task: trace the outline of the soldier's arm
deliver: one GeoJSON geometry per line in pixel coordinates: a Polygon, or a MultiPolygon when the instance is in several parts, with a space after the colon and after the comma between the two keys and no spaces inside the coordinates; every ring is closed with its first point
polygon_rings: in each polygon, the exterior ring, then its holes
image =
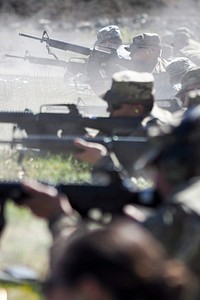
{"type": "Polygon", "coordinates": [[[92,164],[96,164],[101,161],[104,157],[108,155],[107,150],[103,145],[97,143],[89,142],[86,141],[82,139],[76,139],[74,142],[75,145],[80,151],[76,153],[74,153],[74,157],[79,160],[92,164]]]}
{"type": "Polygon", "coordinates": [[[36,181],[33,180],[29,181],[23,181],[23,189],[27,192],[29,196],[24,202],[24,206],[26,207],[35,215],[46,220],[49,226],[50,232],[52,233],[53,239],[57,239],[61,235],[63,230],[65,230],[65,235],[70,236],[73,232],[77,230],[80,219],[78,213],[73,210],[69,202],[67,197],[63,194],[58,192],[56,188],[42,184],[36,181]]]}

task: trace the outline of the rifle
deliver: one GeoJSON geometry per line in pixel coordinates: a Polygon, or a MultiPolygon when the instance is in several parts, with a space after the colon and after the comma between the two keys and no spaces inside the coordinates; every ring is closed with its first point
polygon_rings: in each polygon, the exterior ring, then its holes
{"type": "Polygon", "coordinates": [[[49,65],[61,67],[66,68],[68,63],[64,60],[60,60],[45,58],[38,57],[32,56],[29,53],[29,51],[26,51],[24,56],[20,56],[16,55],[5,54],[5,57],[10,58],[20,59],[25,61],[29,61],[29,62],[34,64],[49,65]]]}
{"type": "Polygon", "coordinates": [[[121,134],[132,131],[135,131],[137,136],[139,128],[144,134],[144,130],[141,125],[142,118],[122,117],[90,117],[82,117],[77,108],[75,104],[66,104],[65,106],[69,108],[69,113],[61,113],[43,112],[41,109],[49,105],[42,105],[39,113],[34,113],[30,110],[20,111],[10,112],[12,111],[0,111],[0,123],[11,123],[16,124],[19,129],[26,131],[27,135],[41,135],[45,134],[50,135],[58,135],[59,132],[62,131],[62,135],[84,135],[86,132],[85,128],[90,128],[102,131],[104,135],[110,135],[121,134]]]}
{"type": "Polygon", "coordinates": [[[92,53],[97,52],[105,57],[109,57],[112,55],[114,55],[118,61],[120,65],[127,67],[130,65],[126,63],[129,63],[129,59],[127,59],[119,58],[117,54],[117,50],[114,48],[99,45],[95,45],[93,49],[87,47],[74,44],[61,41],[52,39],[50,39],[48,33],[44,31],[41,38],[31,35],[23,33],[19,33],[20,36],[37,40],[41,42],[41,43],[45,42],[48,53],[52,55],[57,59],[58,59],[56,55],[55,54],[51,52],[50,47],[55,48],[66,51],[69,51],[81,54],[86,56],[90,56],[92,53]]]}
{"type": "MultiPolygon", "coordinates": [[[[55,186],[58,190],[58,191],[63,193],[67,196],[72,207],[77,211],[84,217],[87,217],[89,212],[92,209],[99,209],[103,212],[109,212],[115,215],[117,214],[121,214],[123,209],[124,205],[129,204],[134,204],[155,208],[160,205],[161,201],[157,194],[154,190],[150,189],[142,192],[136,191],[135,187],[131,184],[129,179],[125,178],[122,179],[116,171],[106,172],[106,173],[111,175],[111,181],[108,185],[102,186],[103,185],[84,184],[80,185],[76,184],[60,184],[55,186]]],[[[29,195],[23,188],[20,182],[10,182],[0,181],[0,206],[2,205],[9,199],[13,200],[17,204],[23,204],[25,200],[28,200],[29,195]]]]}
{"type": "MultiPolygon", "coordinates": [[[[142,136],[124,137],[120,137],[114,136],[112,137],[100,137],[94,138],[84,137],[84,141],[99,143],[103,145],[107,148],[108,152],[114,152],[119,161],[127,171],[133,172],[133,166],[136,161],[140,158],[142,154],[146,153],[148,147],[151,147],[147,137],[142,136]]],[[[59,153],[67,154],[79,152],[83,151],[75,146],[74,141],[78,136],[67,136],[63,137],[51,136],[33,136],[29,136],[24,138],[15,138],[9,141],[0,141],[0,144],[7,144],[14,148],[27,151],[27,149],[36,150],[46,151],[52,154],[59,153]]]]}
{"type": "Polygon", "coordinates": [[[31,56],[28,50],[27,49],[24,56],[20,56],[16,55],[5,54],[5,57],[10,58],[20,59],[26,61],[33,64],[46,65],[54,66],[58,67],[67,68],[67,71],[69,71],[71,75],[75,75],[78,73],[83,73],[86,71],[84,70],[86,67],[86,60],[83,58],[70,58],[70,60],[66,62],[65,60],[56,59],[52,59],[39,57],[31,56]]]}
{"type": "Polygon", "coordinates": [[[49,48],[47,47],[51,47],[66,51],[69,51],[77,53],[88,56],[91,54],[92,50],[90,48],[62,41],[51,39],[49,37],[48,33],[45,31],[44,31],[41,38],[34,36],[22,33],[19,33],[20,36],[37,40],[41,42],[41,43],[45,42],[48,50],[49,52],[49,48]]]}

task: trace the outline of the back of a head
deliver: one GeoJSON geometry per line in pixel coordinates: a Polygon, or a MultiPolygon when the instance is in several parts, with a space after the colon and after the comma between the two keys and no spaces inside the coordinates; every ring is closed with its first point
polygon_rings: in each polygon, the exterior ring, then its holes
{"type": "Polygon", "coordinates": [[[182,264],[168,261],[164,251],[160,244],[145,229],[134,223],[126,220],[111,225],[106,228],[94,231],[86,234],[74,240],[66,248],[57,267],[52,275],[52,281],[76,288],[77,283],[80,283],[83,278],[90,278],[98,281],[102,287],[106,288],[113,297],[110,299],[117,300],[121,299],[126,300],[138,299],[149,300],[172,300],[187,299],[187,297],[182,297],[184,293],[189,291],[190,276],[182,264]]]}
{"type": "Polygon", "coordinates": [[[178,57],[174,59],[167,65],[166,70],[166,71],[169,75],[171,84],[175,84],[180,83],[183,76],[189,71],[195,68],[197,68],[195,64],[192,61],[185,57],[178,57]]]}
{"type": "Polygon", "coordinates": [[[187,43],[191,37],[192,34],[191,33],[190,29],[186,27],[178,27],[175,32],[174,35],[174,42],[182,42],[187,43]]]}
{"type": "Polygon", "coordinates": [[[173,43],[172,42],[174,49],[174,55],[178,55],[177,54],[180,50],[186,46],[188,46],[190,41],[191,35],[191,34],[190,30],[186,27],[178,27],[174,34],[173,43]]]}

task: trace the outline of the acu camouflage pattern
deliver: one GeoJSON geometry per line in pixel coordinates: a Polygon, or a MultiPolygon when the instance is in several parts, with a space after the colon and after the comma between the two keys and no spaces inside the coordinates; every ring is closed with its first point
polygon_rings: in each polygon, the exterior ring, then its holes
{"type": "Polygon", "coordinates": [[[144,33],[137,35],[133,37],[132,44],[131,42],[130,46],[125,48],[127,51],[131,52],[138,48],[161,48],[161,41],[159,35],[155,33],[144,33]]]}
{"type": "Polygon", "coordinates": [[[187,72],[195,68],[197,68],[195,64],[192,61],[185,57],[178,57],[174,59],[167,65],[166,70],[170,77],[170,79],[173,84],[180,83],[181,81],[182,76],[187,72]]]}
{"type": "Polygon", "coordinates": [[[200,68],[195,68],[197,69],[191,70],[185,74],[185,75],[182,79],[181,84],[182,82],[182,86],[185,90],[186,89],[194,85],[200,85],[200,68]]]}
{"type": "Polygon", "coordinates": [[[194,89],[199,89],[200,87],[200,68],[196,68],[189,71],[182,77],[181,84],[182,85],[181,89],[177,95],[178,96],[179,96],[184,93],[194,89]]]}
{"type": "Polygon", "coordinates": [[[191,182],[173,195],[167,201],[165,205],[153,216],[146,221],[145,225],[152,233],[163,245],[169,254],[184,261],[198,276],[200,279],[200,208],[199,200],[200,190],[200,178],[194,182],[191,182]]]}
{"type": "Polygon", "coordinates": [[[136,103],[140,102],[153,101],[152,99],[154,91],[153,87],[154,79],[153,75],[149,73],[141,73],[133,71],[126,70],[115,73],[112,78],[112,84],[111,89],[101,96],[104,100],[110,103],[118,104],[123,103],[136,103]]]}
{"type": "Polygon", "coordinates": [[[111,39],[117,38],[118,39],[122,42],[122,38],[119,27],[115,25],[112,25],[104,27],[97,32],[97,40],[95,44],[96,45],[103,44],[105,42],[110,40],[111,39]]]}

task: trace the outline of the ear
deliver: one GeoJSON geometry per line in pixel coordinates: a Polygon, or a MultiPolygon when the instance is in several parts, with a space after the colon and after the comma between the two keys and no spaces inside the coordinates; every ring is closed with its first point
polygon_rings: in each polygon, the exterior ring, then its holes
{"type": "Polygon", "coordinates": [[[112,298],[108,291],[106,289],[97,279],[91,277],[87,277],[80,280],[82,281],[80,283],[79,281],[78,288],[83,296],[84,297],[80,299],[87,300],[112,300],[112,298]]]}

